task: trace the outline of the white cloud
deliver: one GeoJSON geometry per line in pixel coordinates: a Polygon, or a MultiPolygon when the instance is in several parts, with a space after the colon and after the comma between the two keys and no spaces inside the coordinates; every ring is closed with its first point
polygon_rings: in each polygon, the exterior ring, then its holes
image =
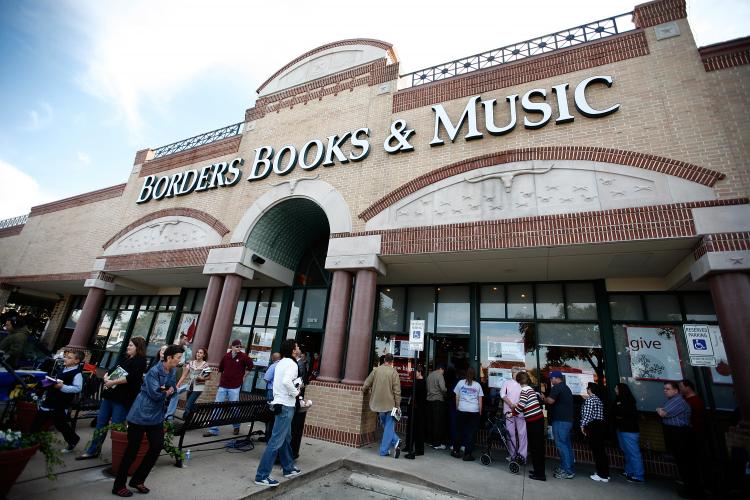
{"type": "Polygon", "coordinates": [[[88,166],[90,165],[92,160],[91,159],[90,155],[84,152],[79,151],[77,154],[78,161],[84,166],[88,166]]]}
{"type": "Polygon", "coordinates": [[[53,108],[47,101],[40,101],[37,108],[29,110],[27,114],[28,121],[21,127],[26,131],[38,131],[47,127],[52,123],[54,116],[53,108]]]}
{"type": "Polygon", "coordinates": [[[38,182],[30,176],[16,167],[0,159],[0,178],[6,188],[2,192],[2,201],[0,204],[0,220],[27,214],[33,206],[51,201],[55,198],[42,190],[38,182]]]}

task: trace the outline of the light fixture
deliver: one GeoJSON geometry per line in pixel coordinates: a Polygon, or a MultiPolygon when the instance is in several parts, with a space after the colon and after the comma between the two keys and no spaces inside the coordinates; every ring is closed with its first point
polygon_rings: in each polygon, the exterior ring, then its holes
{"type": "Polygon", "coordinates": [[[256,264],[261,265],[265,263],[265,259],[257,254],[253,253],[251,257],[251,261],[256,264]]]}
{"type": "Polygon", "coordinates": [[[522,293],[521,296],[522,298],[526,298],[526,294],[522,293]]]}
{"type": "Polygon", "coordinates": [[[492,289],[493,291],[497,291],[499,289],[497,287],[493,287],[492,289]]]}

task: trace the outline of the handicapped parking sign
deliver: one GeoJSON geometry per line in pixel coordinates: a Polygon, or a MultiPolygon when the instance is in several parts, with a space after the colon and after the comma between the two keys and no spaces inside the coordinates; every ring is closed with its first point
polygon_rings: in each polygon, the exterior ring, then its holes
{"type": "Polygon", "coordinates": [[[692,339],[693,343],[693,348],[697,351],[706,351],[708,350],[707,343],[706,339],[692,339]]]}
{"type": "Polygon", "coordinates": [[[703,325],[685,324],[683,327],[691,365],[696,366],[716,366],[716,360],[711,341],[708,325],[703,325]]]}

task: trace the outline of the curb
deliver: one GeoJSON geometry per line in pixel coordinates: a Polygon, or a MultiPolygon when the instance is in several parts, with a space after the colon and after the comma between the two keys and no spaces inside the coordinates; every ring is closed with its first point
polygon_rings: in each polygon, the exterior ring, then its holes
{"type": "Polygon", "coordinates": [[[466,498],[430,490],[424,486],[408,485],[390,480],[354,472],[350,476],[345,482],[351,486],[405,500],[455,500],[459,498],[466,498]]]}

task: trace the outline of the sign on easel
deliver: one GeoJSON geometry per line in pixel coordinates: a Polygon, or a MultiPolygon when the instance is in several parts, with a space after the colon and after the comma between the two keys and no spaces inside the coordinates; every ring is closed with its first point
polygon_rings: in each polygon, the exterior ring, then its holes
{"type": "Polygon", "coordinates": [[[409,346],[410,350],[415,351],[424,351],[425,320],[412,320],[410,323],[409,346]]]}

